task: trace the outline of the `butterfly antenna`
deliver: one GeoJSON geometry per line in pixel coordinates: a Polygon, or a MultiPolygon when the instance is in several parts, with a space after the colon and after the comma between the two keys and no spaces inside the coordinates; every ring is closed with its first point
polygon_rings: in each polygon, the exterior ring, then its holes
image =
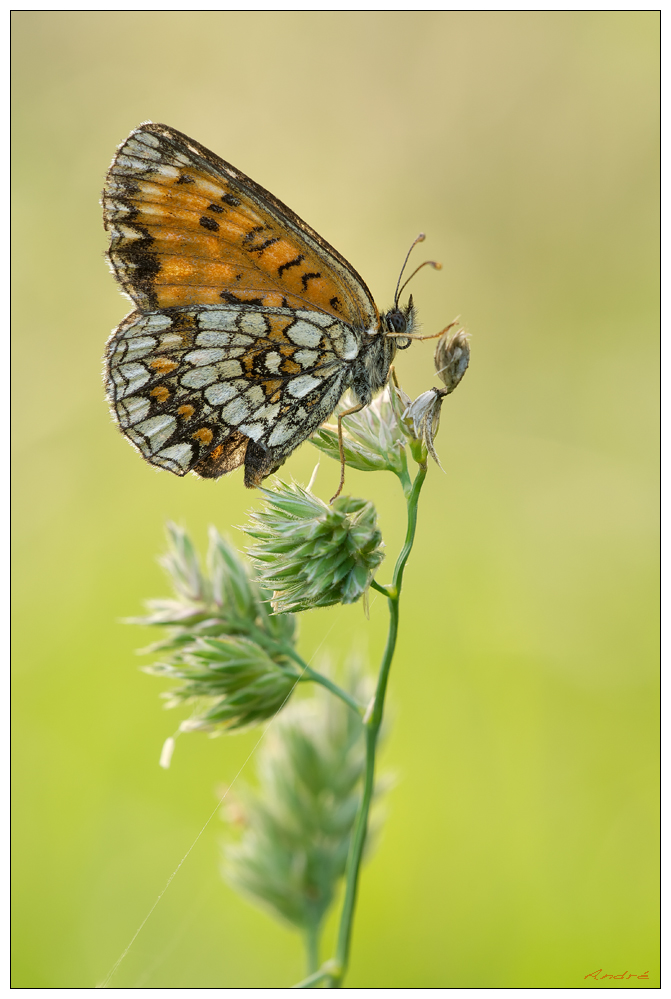
{"type": "Polygon", "coordinates": [[[397,292],[396,303],[403,290],[416,274],[425,266],[431,266],[437,270],[442,270],[442,263],[435,261],[427,260],[418,266],[406,280],[397,292]]]}
{"type": "Polygon", "coordinates": [[[425,266],[430,266],[437,270],[442,269],[442,264],[436,261],[425,261],[417,267],[401,286],[401,282],[410,254],[414,248],[419,242],[423,242],[426,237],[424,233],[420,233],[413,242],[407,254],[397,283],[394,301],[394,308],[397,309],[399,297],[403,290],[416,274],[425,266]]]}
{"type": "Polygon", "coordinates": [[[396,288],[394,303],[394,308],[398,308],[398,300],[400,292],[400,286],[402,277],[410,255],[415,246],[419,243],[424,241],[426,237],[424,233],[420,233],[414,240],[409,249],[400,273],[396,288]]]}

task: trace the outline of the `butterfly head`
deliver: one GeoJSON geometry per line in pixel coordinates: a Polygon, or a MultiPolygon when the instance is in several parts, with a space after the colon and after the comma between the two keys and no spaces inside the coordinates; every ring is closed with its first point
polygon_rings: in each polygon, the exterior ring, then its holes
{"type": "Polygon", "coordinates": [[[416,311],[411,295],[408,304],[404,309],[395,304],[393,308],[382,316],[382,324],[387,336],[393,337],[396,349],[407,349],[412,341],[412,336],[416,323],[416,311]]]}

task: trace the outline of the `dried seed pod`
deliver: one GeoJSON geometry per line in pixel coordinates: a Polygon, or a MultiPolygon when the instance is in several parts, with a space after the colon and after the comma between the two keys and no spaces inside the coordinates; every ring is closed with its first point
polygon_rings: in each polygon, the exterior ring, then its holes
{"type": "Polygon", "coordinates": [[[450,394],[457,386],[463,377],[468,366],[470,358],[470,349],[467,334],[461,329],[451,335],[446,333],[439,339],[434,356],[435,365],[438,376],[444,383],[446,390],[443,394],[450,394]]]}

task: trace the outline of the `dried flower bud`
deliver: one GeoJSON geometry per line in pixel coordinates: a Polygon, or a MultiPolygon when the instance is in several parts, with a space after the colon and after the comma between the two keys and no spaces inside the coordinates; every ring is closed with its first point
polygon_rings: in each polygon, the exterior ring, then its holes
{"type": "MultiPolygon", "coordinates": [[[[448,393],[443,389],[432,388],[418,397],[408,408],[405,415],[406,419],[412,422],[415,440],[421,443],[437,464],[442,468],[434,447],[434,440],[438,430],[440,419],[440,412],[444,396],[448,393]]],[[[416,459],[421,460],[421,455],[415,455],[416,459]]]]}
{"type": "Polygon", "coordinates": [[[276,613],[301,610],[338,603],[352,603],[359,599],[368,587],[374,571],[383,559],[381,534],[377,528],[375,509],[371,503],[342,495],[330,506],[297,484],[278,482],[274,490],[262,489],[268,507],[253,514],[252,524],[243,529],[257,544],[248,553],[254,561],[259,581],[273,592],[271,603],[276,613]]]}
{"type": "Polygon", "coordinates": [[[444,384],[445,388],[433,388],[424,393],[407,406],[400,421],[403,428],[410,428],[411,448],[414,458],[420,462],[425,461],[427,452],[441,466],[434,446],[434,442],[439,426],[441,409],[444,397],[451,393],[460,382],[469,364],[470,352],[466,332],[462,329],[450,336],[446,333],[439,339],[435,354],[436,372],[444,384]]]}
{"type": "Polygon", "coordinates": [[[467,334],[461,329],[452,335],[444,334],[438,341],[434,357],[436,372],[445,385],[447,391],[443,393],[444,395],[452,393],[463,377],[469,364],[470,356],[470,349],[467,334]]]}

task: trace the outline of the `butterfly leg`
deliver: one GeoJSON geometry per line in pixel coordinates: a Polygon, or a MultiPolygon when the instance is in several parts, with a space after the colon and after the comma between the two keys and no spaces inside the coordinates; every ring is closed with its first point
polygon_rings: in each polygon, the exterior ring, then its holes
{"type": "Polygon", "coordinates": [[[338,432],[339,450],[341,469],[340,481],[337,491],[329,502],[332,504],[342,491],[344,486],[345,474],[345,466],[344,445],[342,427],[342,421],[344,417],[355,414],[364,408],[364,403],[359,404],[345,411],[338,416],[338,432]]]}

